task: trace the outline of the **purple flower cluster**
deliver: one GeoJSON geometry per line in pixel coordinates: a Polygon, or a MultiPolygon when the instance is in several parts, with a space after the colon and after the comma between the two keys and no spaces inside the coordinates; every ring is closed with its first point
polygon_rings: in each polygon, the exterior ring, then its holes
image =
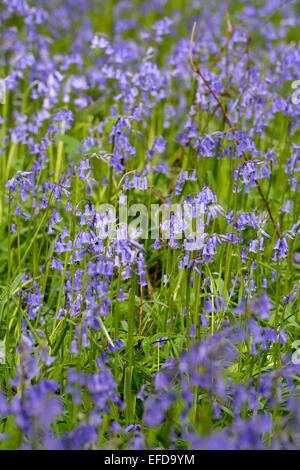
{"type": "Polygon", "coordinates": [[[48,449],[145,448],[237,449],[298,448],[300,443],[299,366],[296,356],[299,333],[299,171],[300,167],[299,106],[292,96],[294,83],[299,79],[300,49],[295,32],[299,26],[295,0],[283,5],[279,0],[272,0],[258,7],[239,0],[236,17],[227,2],[186,2],[183,8],[171,1],[54,1],[3,0],[0,15],[1,63],[0,168],[0,448],[48,449]],[[143,204],[149,214],[152,203],[163,205],[155,236],[143,237],[139,226],[130,234],[120,217],[121,206],[143,204]]]}

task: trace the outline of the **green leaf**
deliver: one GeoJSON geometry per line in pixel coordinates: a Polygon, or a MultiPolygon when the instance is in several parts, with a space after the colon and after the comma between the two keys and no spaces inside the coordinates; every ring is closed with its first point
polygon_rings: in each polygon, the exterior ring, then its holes
{"type": "Polygon", "coordinates": [[[55,139],[64,143],[66,152],[72,156],[73,157],[75,157],[78,146],[80,146],[80,141],[79,141],[73,137],[63,134],[56,134],[55,137],[55,139]]]}
{"type": "Polygon", "coordinates": [[[4,364],[6,361],[6,355],[5,350],[6,350],[4,341],[0,341],[0,364],[4,364]]]}
{"type": "Polygon", "coordinates": [[[107,120],[109,121],[104,125],[104,129],[106,133],[110,133],[111,132],[113,127],[117,122],[118,121],[118,117],[111,117],[107,120]]]}
{"type": "MultiPolygon", "coordinates": [[[[11,284],[10,287],[10,296],[13,296],[17,291],[21,289],[21,285],[20,284],[24,274],[23,273],[19,273],[11,284]]],[[[8,299],[8,290],[6,287],[2,293],[1,292],[0,299],[0,318],[2,317],[3,311],[8,299]]]]}

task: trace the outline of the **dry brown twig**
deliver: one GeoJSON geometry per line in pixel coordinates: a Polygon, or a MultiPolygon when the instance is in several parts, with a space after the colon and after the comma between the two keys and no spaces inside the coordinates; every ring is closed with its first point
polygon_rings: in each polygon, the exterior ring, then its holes
{"type": "Polygon", "coordinates": [[[226,48],[232,37],[237,28],[238,27],[235,27],[233,28],[231,23],[228,6],[228,2],[226,0],[226,10],[227,26],[228,34],[226,39],[224,43],[221,47],[219,52],[215,57],[215,59],[213,63],[210,68],[211,71],[215,66],[223,52],[226,48]]]}
{"type": "MultiPolygon", "coordinates": [[[[193,57],[193,47],[195,32],[197,26],[197,22],[194,22],[192,31],[191,35],[190,46],[190,62],[193,70],[203,81],[209,91],[216,101],[223,114],[226,121],[233,135],[235,134],[235,130],[226,110],[224,106],[202,73],[197,63],[193,57]]],[[[259,182],[255,180],[258,190],[266,208],[270,218],[272,222],[278,238],[281,238],[280,232],[278,227],[274,219],[269,203],[265,197],[259,182]]],[[[250,161],[246,154],[242,151],[245,161],[250,161]]],[[[235,142],[239,145],[240,141],[235,138],[235,142]]]]}

